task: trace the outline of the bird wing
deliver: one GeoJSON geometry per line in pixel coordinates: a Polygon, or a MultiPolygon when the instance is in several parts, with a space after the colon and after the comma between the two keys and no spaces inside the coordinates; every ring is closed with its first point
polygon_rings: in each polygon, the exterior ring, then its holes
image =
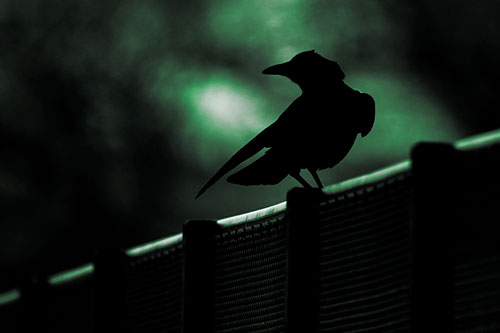
{"type": "Polygon", "coordinates": [[[362,113],[360,119],[360,132],[363,138],[370,132],[374,124],[375,118],[375,102],[373,98],[369,95],[365,93],[361,93],[359,100],[359,111],[362,113]]]}
{"type": "Polygon", "coordinates": [[[288,136],[288,131],[293,123],[297,123],[297,112],[300,108],[303,98],[299,97],[283,112],[277,120],[265,129],[233,155],[200,190],[197,195],[196,198],[200,196],[209,188],[229,172],[235,168],[240,164],[266,147],[271,147],[282,144],[283,138],[288,136]]]}
{"type": "Polygon", "coordinates": [[[210,187],[226,174],[243,162],[257,153],[264,148],[270,146],[270,142],[272,139],[272,133],[276,123],[274,123],[265,129],[249,142],[239,150],[217,171],[213,177],[209,179],[207,183],[201,188],[196,197],[197,198],[200,196],[210,187]]]}

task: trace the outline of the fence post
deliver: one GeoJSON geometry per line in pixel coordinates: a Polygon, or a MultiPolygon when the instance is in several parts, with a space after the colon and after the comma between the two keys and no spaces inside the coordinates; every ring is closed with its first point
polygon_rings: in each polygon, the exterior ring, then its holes
{"type": "Polygon", "coordinates": [[[452,266],[453,262],[452,251],[453,247],[454,213],[453,203],[454,193],[458,188],[454,183],[460,180],[454,173],[457,167],[455,162],[457,154],[452,145],[437,143],[420,143],[412,151],[412,174],[414,185],[414,214],[412,224],[412,290],[411,317],[412,332],[452,332],[452,266]]]}
{"type": "Polygon", "coordinates": [[[287,193],[287,214],[288,218],[287,233],[287,272],[286,307],[286,332],[316,332],[318,328],[319,282],[319,203],[323,192],[318,189],[294,188],[287,193]]]}
{"type": "Polygon", "coordinates": [[[183,333],[213,332],[213,258],[214,236],[217,225],[216,221],[208,220],[188,220],[183,227],[184,257],[184,272],[183,313],[183,333]]]}
{"type": "Polygon", "coordinates": [[[104,250],[98,253],[94,261],[94,324],[93,322],[94,332],[122,332],[124,328],[125,292],[125,272],[126,254],[118,250],[104,250]]]}

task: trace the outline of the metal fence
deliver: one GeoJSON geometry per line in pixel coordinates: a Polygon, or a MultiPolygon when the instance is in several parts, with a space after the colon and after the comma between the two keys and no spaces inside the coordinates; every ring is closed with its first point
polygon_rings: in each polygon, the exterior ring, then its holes
{"type": "Polygon", "coordinates": [[[500,332],[500,221],[497,210],[500,202],[500,131],[457,142],[455,145],[423,143],[414,148],[408,161],[321,190],[293,189],[288,193],[286,202],[254,212],[216,221],[192,220],[185,224],[183,233],[126,250],[101,253],[92,263],[54,275],[25,287],[0,294],[0,321],[3,332],[45,331],[56,332],[425,332],[500,332]]]}

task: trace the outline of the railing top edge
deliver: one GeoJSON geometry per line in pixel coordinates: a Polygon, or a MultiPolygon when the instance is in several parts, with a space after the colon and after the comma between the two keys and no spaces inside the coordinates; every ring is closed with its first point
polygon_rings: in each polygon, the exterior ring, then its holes
{"type": "Polygon", "coordinates": [[[10,290],[0,293],[0,306],[4,306],[12,303],[16,301],[20,298],[20,291],[17,289],[14,289],[10,290]]]}
{"type": "MultiPolygon", "coordinates": [[[[402,172],[409,170],[410,166],[410,160],[405,160],[395,164],[368,174],[357,177],[335,184],[329,186],[324,189],[325,194],[333,194],[348,190],[357,187],[377,182],[402,172]]],[[[231,226],[253,221],[260,219],[264,217],[286,211],[286,201],[272,206],[247,213],[217,220],[217,224],[224,226],[231,226]]]]}
{"type": "Polygon", "coordinates": [[[246,213],[230,217],[217,220],[218,224],[225,227],[230,226],[241,224],[248,222],[254,221],[261,218],[283,212],[286,210],[286,201],[274,205],[266,208],[265,208],[246,213]]]}
{"type": "Polygon", "coordinates": [[[496,142],[500,142],[500,129],[496,130],[469,137],[459,140],[454,143],[455,148],[460,149],[471,149],[489,145],[496,142]]]}
{"type": "Polygon", "coordinates": [[[352,178],[342,182],[335,184],[329,186],[324,189],[325,194],[330,195],[346,191],[357,187],[375,183],[400,173],[408,171],[410,168],[410,160],[405,160],[403,161],[381,169],[368,174],[363,175],[358,177],[352,178]]]}
{"type": "Polygon", "coordinates": [[[142,255],[148,253],[174,245],[182,242],[182,234],[179,233],[175,235],[167,237],[150,242],[133,247],[125,251],[126,255],[133,257],[142,255]]]}
{"type": "Polygon", "coordinates": [[[53,285],[57,285],[72,281],[89,275],[93,274],[94,270],[94,266],[93,263],[88,263],[81,266],[71,269],[60,272],[49,276],[48,279],[49,284],[53,285]]]}

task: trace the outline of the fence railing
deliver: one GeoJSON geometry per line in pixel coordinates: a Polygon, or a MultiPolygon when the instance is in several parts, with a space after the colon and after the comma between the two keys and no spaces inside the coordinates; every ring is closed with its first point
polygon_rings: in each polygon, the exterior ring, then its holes
{"type": "Polygon", "coordinates": [[[493,132],[452,144],[421,143],[412,150],[411,159],[387,168],[319,190],[293,189],[287,194],[287,201],[262,210],[220,220],[192,220],[185,223],[183,233],[121,251],[102,252],[92,263],[51,276],[30,286],[0,294],[0,323],[2,332],[19,332],[29,330],[59,332],[316,332],[500,332],[500,221],[497,211],[500,201],[500,132],[493,132]]]}

